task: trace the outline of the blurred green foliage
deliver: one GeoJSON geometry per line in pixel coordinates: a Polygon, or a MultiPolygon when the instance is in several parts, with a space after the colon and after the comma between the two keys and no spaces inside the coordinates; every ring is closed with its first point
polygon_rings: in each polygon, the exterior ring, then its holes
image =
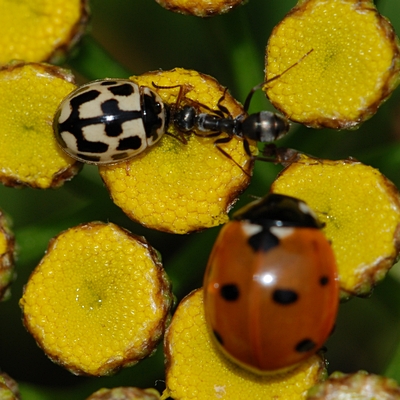
{"type": "MultiPolygon", "coordinates": [[[[164,375],[162,349],[153,357],[112,377],[98,378],[76,377],[49,361],[22,326],[18,301],[29,275],[42,257],[50,239],[61,231],[77,224],[94,220],[111,221],[145,237],[162,254],[165,268],[173,281],[175,294],[180,299],[191,290],[200,286],[206,262],[218,229],[213,229],[188,236],[177,236],[148,230],[132,222],[112,203],[95,167],[85,166],[83,172],[60,189],[45,191],[0,187],[0,206],[13,219],[19,252],[17,267],[18,277],[12,288],[12,299],[0,305],[0,367],[20,382],[23,398],[28,400],[83,399],[99,388],[123,385],[161,388],[164,375]]],[[[161,68],[165,70],[180,67],[195,69],[213,76],[226,86],[237,99],[243,101],[251,88],[263,80],[265,47],[271,30],[295,4],[294,0],[267,1],[253,0],[225,15],[206,19],[184,16],[164,10],[153,0],[93,0],[91,4],[92,14],[91,32],[76,59],[70,62],[82,80],[109,77],[123,77],[161,68]],[[119,63],[94,62],[105,55],[96,45],[100,45],[119,63]]],[[[327,357],[330,362],[330,371],[339,370],[349,372],[361,369],[383,374],[387,371],[390,376],[400,381],[400,329],[400,285],[396,279],[396,266],[389,277],[379,285],[370,299],[354,299],[342,305],[335,333],[328,343],[327,357]]],[[[335,159],[352,157],[378,168],[400,188],[400,92],[399,88],[372,118],[355,131],[310,130],[300,126],[279,144],[321,157],[335,159]]],[[[242,196],[239,205],[249,202],[252,196],[261,196],[266,193],[279,168],[271,164],[258,162],[251,186],[242,196]]],[[[396,31],[400,33],[400,2],[391,0],[381,0],[377,5],[381,13],[390,19],[396,31]]],[[[271,108],[261,92],[256,94],[251,111],[271,108]]]]}

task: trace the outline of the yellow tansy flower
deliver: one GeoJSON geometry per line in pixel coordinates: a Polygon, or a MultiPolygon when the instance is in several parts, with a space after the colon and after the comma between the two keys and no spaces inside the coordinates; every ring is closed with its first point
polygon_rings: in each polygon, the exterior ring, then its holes
{"type": "Polygon", "coordinates": [[[83,374],[96,376],[110,374],[123,367],[132,365],[153,352],[164,331],[172,301],[170,284],[156,253],[142,237],[135,236],[113,224],[106,224],[97,222],[77,226],[62,233],[52,240],[46,254],[29,279],[20,302],[23,312],[25,326],[35,338],[38,344],[53,361],[65,367],[75,374],[83,374]]]}
{"type": "Polygon", "coordinates": [[[75,44],[82,35],[88,20],[88,0],[41,0],[14,1],[0,0],[0,64],[5,64],[13,60],[23,60],[27,62],[38,62],[45,61],[56,62],[75,44]]]}
{"type": "Polygon", "coordinates": [[[231,400],[249,398],[253,400],[296,400],[305,399],[307,390],[321,380],[326,372],[324,362],[319,355],[313,356],[289,372],[263,376],[253,374],[232,363],[220,353],[214,343],[206,325],[203,306],[203,291],[200,289],[189,294],[180,304],[174,315],[165,337],[165,349],[167,361],[166,382],[167,388],[163,394],[162,399],[171,397],[175,400],[202,399],[222,399],[231,400]]]}
{"type": "MultiPolygon", "coordinates": [[[[99,167],[100,173],[115,203],[132,219],[150,228],[169,232],[182,234],[219,225],[228,221],[228,212],[237,199],[238,195],[249,185],[254,160],[245,150],[242,139],[234,136],[228,143],[219,145],[227,154],[223,154],[214,144],[216,137],[202,137],[193,132],[186,134],[175,130],[171,123],[168,133],[164,135],[159,142],[134,159],[111,166],[99,167]]],[[[140,85],[151,87],[158,92],[165,104],[174,107],[181,89],[186,92],[177,106],[194,103],[218,111],[218,103],[225,94],[222,105],[228,109],[232,118],[244,113],[243,107],[214,79],[209,76],[190,70],[176,69],[171,71],[159,72],[151,72],[131,79],[140,85]]],[[[256,153],[256,147],[251,142],[251,151],[256,153]]]]}
{"type": "Polygon", "coordinates": [[[15,240],[14,236],[9,227],[9,223],[4,215],[0,209],[0,301],[8,299],[11,293],[10,290],[10,286],[13,281],[15,277],[14,268],[15,244],[15,240]]]}
{"type": "Polygon", "coordinates": [[[377,170],[354,160],[342,160],[336,161],[315,159],[302,155],[284,170],[270,188],[272,192],[289,195],[303,200],[316,212],[319,219],[326,224],[324,230],[333,247],[339,272],[342,296],[357,295],[366,295],[385,275],[396,259],[400,248],[400,195],[395,186],[377,170]]]}
{"type": "Polygon", "coordinates": [[[332,399],[355,400],[363,399],[364,400],[394,400],[400,398],[400,388],[396,381],[385,377],[367,373],[365,370],[350,374],[346,374],[338,372],[333,373],[327,380],[317,385],[308,392],[307,400],[323,400],[332,399]]]}
{"type": "Polygon", "coordinates": [[[268,42],[266,60],[266,80],[271,79],[294,65],[291,69],[265,86],[266,92],[273,105],[291,120],[299,122],[311,127],[349,128],[354,127],[373,115],[379,106],[391,93],[399,83],[400,59],[399,41],[390,23],[379,14],[371,0],[360,1],[356,0],[299,0],[298,3],[274,29],[268,42]],[[301,58],[310,51],[308,57],[301,58]]]}
{"type": "Polygon", "coordinates": [[[86,400],[160,400],[160,394],[154,389],[141,389],[134,387],[117,387],[119,388],[107,389],[101,389],[97,391],[87,398],[86,400]]]}
{"type": "Polygon", "coordinates": [[[207,17],[219,14],[225,13],[244,2],[244,0],[156,0],[160,5],[169,10],[183,14],[192,15],[200,17],[207,17]]]}
{"type": "Polygon", "coordinates": [[[61,100],[71,91],[75,88],[73,76],[65,70],[46,64],[28,63],[30,64],[16,63],[0,68],[0,133],[2,148],[0,155],[0,183],[11,186],[28,186],[42,189],[59,186],[78,173],[81,168],[81,164],[67,156],[58,148],[53,134],[52,123],[54,114],[61,100]]]}

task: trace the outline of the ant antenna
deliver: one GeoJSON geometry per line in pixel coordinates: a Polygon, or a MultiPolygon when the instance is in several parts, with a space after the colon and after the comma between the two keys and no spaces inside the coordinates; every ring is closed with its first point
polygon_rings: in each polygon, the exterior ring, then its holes
{"type": "Polygon", "coordinates": [[[249,108],[251,100],[255,92],[261,88],[265,85],[279,78],[304,60],[314,49],[311,49],[297,61],[286,69],[286,70],[268,80],[261,83],[252,88],[247,97],[244,104],[244,108],[245,112],[247,112],[249,108]]]}

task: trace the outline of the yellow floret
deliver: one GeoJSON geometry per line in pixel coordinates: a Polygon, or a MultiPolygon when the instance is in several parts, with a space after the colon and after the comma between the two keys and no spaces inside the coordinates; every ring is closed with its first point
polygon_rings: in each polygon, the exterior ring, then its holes
{"type": "Polygon", "coordinates": [[[23,60],[27,62],[35,62],[55,60],[64,52],[70,48],[80,37],[88,19],[87,0],[40,0],[12,1],[0,0],[0,64],[5,64],[13,60],[23,60]]]}
{"type": "MultiPolygon", "coordinates": [[[[170,123],[169,131],[170,135],[165,134],[159,142],[141,155],[124,163],[99,168],[102,177],[115,203],[132,219],[148,227],[164,231],[182,234],[219,225],[228,221],[228,212],[240,194],[249,184],[254,159],[245,152],[242,139],[234,137],[227,144],[219,145],[229,156],[222,154],[214,144],[216,137],[200,137],[194,133],[184,134],[177,132],[170,123]]],[[[149,73],[132,79],[140,85],[147,86],[157,91],[166,104],[174,107],[180,88],[169,88],[175,85],[181,85],[187,92],[178,107],[189,102],[206,106],[214,110],[218,109],[218,102],[224,94],[224,89],[217,81],[210,77],[191,70],[177,69],[170,71],[149,73]],[[152,83],[164,87],[157,89],[152,83]]],[[[234,117],[244,113],[243,108],[227,92],[222,103],[234,117]]],[[[251,151],[255,153],[257,148],[252,144],[251,151]]],[[[227,136],[222,134],[216,138],[227,136]]]]}
{"type": "Polygon", "coordinates": [[[297,5],[274,29],[267,46],[266,67],[266,80],[270,79],[292,66],[290,70],[266,86],[266,92],[273,105],[290,119],[314,127],[348,128],[353,127],[373,115],[379,106],[391,93],[399,83],[400,59],[399,42],[390,23],[378,13],[372,1],[344,0],[300,0],[297,5]],[[301,58],[310,51],[308,57],[301,58]]]}
{"type": "Polygon", "coordinates": [[[319,355],[313,356],[290,372],[264,376],[255,375],[237,366],[225,358],[217,349],[207,328],[204,315],[203,302],[203,290],[197,290],[188,295],[180,304],[175,313],[165,338],[165,345],[167,361],[166,390],[163,394],[162,399],[166,399],[169,395],[176,400],[200,399],[204,400],[213,399],[240,400],[248,398],[255,400],[273,400],[277,399],[288,400],[296,400],[305,399],[307,390],[321,380],[324,374],[324,363],[319,355]]]}
{"type": "Polygon", "coordinates": [[[349,294],[366,295],[378,281],[382,279],[397,257],[399,249],[400,203],[399,193],[393,184],[376,169],[353,160],[342,160],[338,161],[322,160],[302,156],[285,169],[271,187],[272,192],[294,196],[305,201],[316,212],[319,219],[326,224],[324,230],[332,245],[336,258],[339,272],[342,295],[348,296],[349,294]]]}
{"type": "Polygon", "coordinates": [[[90,223],[67,230],[53,239],[45,256],[32,274],[25,288],[20,304],[23,310],[25,326],[50,358],[76,374],[99,375],[109,374],[125,366],[130,366],[152,353],[164,330],[171,302],[170,285],[155,252],[143,238],[135,236],[113,224],[90,223]]]}
{"type": "Polygon", "coordinates": [[[206,17],[225,13],[229,11],[238,5],[244,2],[244,0],[156,0],[159,4],[168,10],[184,14],[193,15],[200,17],[206,17]]]}
{"type": "Polygon", "coordinates": [[[46,188],[59,186],[66,180],[74,176],[81,169],[81,164],[65,155],[58,147],[53,134],[52,123],[54,114],[59,104],[64,97],[75,88],[72,76],[63,69],[45,64],[30,63],[32,64],[13,64],[0,69],[0,133],[2,148],[0,155],[0,181],[4,184],[14,186],[25,185],[37,188],[46,188]]]}

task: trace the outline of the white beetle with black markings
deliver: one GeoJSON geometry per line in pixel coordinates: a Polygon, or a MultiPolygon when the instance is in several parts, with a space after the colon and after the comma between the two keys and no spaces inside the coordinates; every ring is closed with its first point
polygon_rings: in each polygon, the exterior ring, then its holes
{"type": "Polygon", "coordinates": [[[68,95],[61,103],[55,115],[53,126],[56,138],[61,147],[69,156],[80,161],[99,165],[106,164],[111,164],[124,161],[137,155],[160,140],[165,131],[167,112],[161,99],[157,93],[147,87],[139,86],[130,80],[122,79],[105,79],[91,82],[80,87],[68,95]]]}

